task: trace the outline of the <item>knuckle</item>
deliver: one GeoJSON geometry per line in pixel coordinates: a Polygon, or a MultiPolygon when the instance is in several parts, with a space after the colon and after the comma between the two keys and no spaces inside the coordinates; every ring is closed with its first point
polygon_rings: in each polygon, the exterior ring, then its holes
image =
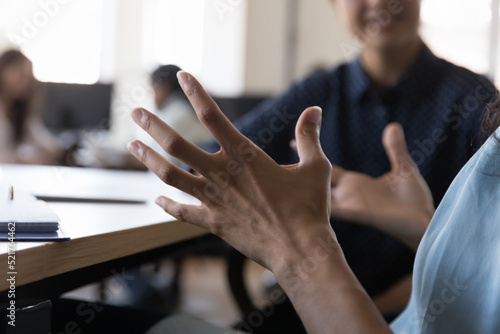
{"type": "Polygon", "coordinates": [[[179,206],[178,205],[175,209],[174,213],[178,220],[185,222],[186,220],[186,213],[184,208],[179,206]]]}
{"type": "Polygon", "coordinates": [[[146,114],[143,117],[142,123],[142,127],[145,131],[149,133],[152,130],[153,126],[153,120],[151,116],[146,114]]]}
{"type": "Polygon", "coordinates": [[[318,154],[320,155],[315,156],[313,160],[313,165],[317,167],[316,168],[320,169],[325,172],[331,173],[332,169],[332,166],[330,162],[327,157],[323,154],[318,154]]]}
{"type": "Polygon", "coordinates": [[[217,120],[218,116],[216,112],[213,109],[209,108],[204,108],[199,111],[199,115],[200,119],[203,123],[207,125],[211,125],[215,123],[217,120]]]}
{"type": "Polygon", "coordinates": [[[164,167],[161,172],[161,176],[160,177],[163,182],[170,185],[174,185],[176,178],[175,173],[172,169],[168,167],[164,167]]]}
{"type": "Polygon", "coordinates": [[[330,171],[332,171],[333,168],[331,163],[327,157],[323,154],[322,153],[321,163],[324,167],[330,171]]]}
{"type": "Polygon", "coordinates": [[[224,227],[222,223],[219,221],[214,221],[210,226],[210,232],[215,235],[219,236],[222,235],[224,227]]]}
{"type": "Polygon", "coordinates": [[[322,160],[321,164],[325,171],[329,173],[330,175],[332,172],[333,168],[329,160],[325,157],[322,160]]]}
{"type": "Polygon", "coordinates": [[[322,166],[322,170],[323,168],[324,172],[329,174],[330,176],[332,172],[332,168],[331,164],[327,163],[329,164],[323,164],[322,166]]]}
{"type": "Polygon", "coordinates": [[[184,91],[186,95],[187,96],[191,97],[195,97],[197,95],[197,91],[196,87],[190,87],[184,90],[184,91]]]}
{"type": "Polygon", "coordinates": [[[149,153],[149,148],[145,147],[143,147],[139,154],[139,159],[143,162],[145,162],[149,160],[150,152],[149,153]]]}
{"type": "Polygon", "coordinates": [[[175,156],[181,153],[184,142],[184,140],[179,136],[167,136],[164,140],[162,145],[165,151],[170,154],[175,156]]]}
{"type": "Polygon", "coordinates": [[[186,217],[187,215],[186,210],[182,205],[178,204],[176,204],[176,205],[168,209],[169,210],[165,209],[165,211],[180,221],[187,222],[186,217]]]}

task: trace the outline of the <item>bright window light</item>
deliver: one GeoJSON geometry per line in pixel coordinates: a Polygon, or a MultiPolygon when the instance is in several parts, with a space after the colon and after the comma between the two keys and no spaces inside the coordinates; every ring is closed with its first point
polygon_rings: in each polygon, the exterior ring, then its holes
{"type": "Polygon", "coordinates": [[[473,1],[467,0],[423,0],[422,2],[421,17],[424,24],[445,27],[452,27],[477,26],[488,25],[491,20],[491,0],[477,0],[473,1]]]}
{"type": "Polygon", "coordinates": [[[467,0],[422,0],[421,22],[421,31],[423,39],[437,55],[447,60],[481,74],[489,74],[490,68],[490,34],[492,19],[491,0],[477,0],[473,1],[467,0]]]}
{"type": "Polygon", "coordinates": [[[4,1],[2,3],[4,31],[11,43],[17,45],[33,61],[35,77],[41,81],[89,84],[96,83],[99,79],[100,70],[102,15],[103,0],[67,1],[4,1]]]}
{"type": "Polygon", "coordinates": [[[203,32],[206,0],[149,0],[145,2],[145,8],[144,13],[145,17],[144,42],[144,61],[149,70],[153,67],[162,64],[174,64],[186,70],[196,74],[200,72],[202,67],[203,42],[204,40],[203,32]]]}

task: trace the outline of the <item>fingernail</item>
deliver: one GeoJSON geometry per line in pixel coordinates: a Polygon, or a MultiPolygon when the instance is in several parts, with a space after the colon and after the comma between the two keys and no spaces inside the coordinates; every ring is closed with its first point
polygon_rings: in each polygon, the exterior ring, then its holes
{"type": "Polygon", "coordinates": [[[180,84],[184,89],[188,87],[189,83],[189,76],[187,73],[187,72],[181,70],[177,72],[177,77],[180,84]]]}
{"type": "Polygon", "coordinates": [[[144,115],[144,112],[140,109],[135,109],[132,113],[132,117],[134,121],[138,124],[141,123],[142,119],[144,115]]]}
{"type": "Polygon", "coordinates": [[[321,120],[322,112],[322,111],[321,107],[317,106],[315,106],[308,112],[307,116],[307,120],[317,125],[319,125],[321,120]]]}
{"type": "Polygon", "coordinates": [[[142,148],[137,142],[133,141],[131,143],[130,141],[127,145],[128,150],[135,156],[140,156],[140,155],[142,152],[142,148]]]}

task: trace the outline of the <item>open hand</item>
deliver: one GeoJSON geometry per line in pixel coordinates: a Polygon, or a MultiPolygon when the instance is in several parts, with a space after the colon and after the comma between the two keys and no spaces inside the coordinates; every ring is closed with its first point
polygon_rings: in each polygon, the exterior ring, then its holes
{"type": "Polygon", "coordinates": [[[416,249],[429,223],[434,212],[432,195],[426,183],[408,152],[402,128],[398,123],[391,123],[384,130],[382,141],[391,164],[391,171],[378,178],[374,178],[361,173],[349,171],[337,166],[333,166],[331,181],[331,217],[374,227],[401,240],[414,249],[416,249]]]}
{"type": "Polygon", "coordinates": [[[168,213],[180,220],[200,226],[221,237],[244,254],[272,270],[286,261],[306,256],[309,247],[308,242],[317,236],[334,235],[329,224],[330,207],[330,179],[331,165],[321,149],[319,138],[321,118],[321,109],[314,107],[306,109],[299,118],[296,130],[297,146],[300,163],[288,166],[280,166],[234,127],[194,77],[185,72],[178,72],[178,80],[201,121],[221,146],[220,151],[211,155],[187,141],[153,114],[143,109],[135,109],[132,114],[133,120],[152,136],[166,152],[191,166],[200,175],[193,175],[173,165],[145,144],[137,141],[129,143],[129,151],[166,183],[201,200],[200,206],[180,204],[166,197],[159,197],[156,202],[168,213]]]}

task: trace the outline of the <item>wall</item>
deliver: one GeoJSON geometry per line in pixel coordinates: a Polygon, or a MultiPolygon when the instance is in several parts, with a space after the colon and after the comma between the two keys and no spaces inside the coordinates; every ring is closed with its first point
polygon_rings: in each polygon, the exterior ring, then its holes
{"type": "Polygon", "coordinates": [[[286,68],[285,63],[287,49],[286,22],[287,6],[291,0],[249,0],[247,12],[247,24],[245,40],[245,67],[244,88],[243,93],[251,95],[254,94],[268,94],[275,93],[283,89],[287,85],[285,72],[286,68]]]}
{"type": "Polygon", "coordinates": [[[242,94],[272,94],[281,91],[290,85],[292,81],[300,79],[318,67],[331,66],[347,60],[340,48],[341,43],[351,42],[352,39],[335,13],[329,0],[275,0],[271,1],[261,0],[252,0],[248,5],[247,17],[246,48],[244,87],[242,94]],[[295,1],[297,6],[296,17],[292,17],[294,13],[291,7],[295,1]]]}
{"type": "Polygon", "coordinates": [[[247,18],[246,16],[247,6],[255,0],[221,0],[217,1],[209,1],[206,6],[205,11],[204,36],[204,42],[202,60],[202,72],[199,77],[205,86],[209,88],[210,92],[216,95],[231,96],[235,96],[241,94],[244,90],[244,77],[246,41],[245,39],[247,18]],[[217,4],[223,7],[216,7],[217,4]]]}
{"type": "Polygon", "coordinates": [[[141,68],[142,60],[142,49],[143,35],[142,30],[144,18],[142,14],[142,1],[130,0],[119,0],[115,2],[115,18],[113,21],[114,27],[109,27],[107,33],[111,35],[111,42],[113,45],[112,63],[113,67],[111,70],[114,80],[114,86],[112,110],[112,140],[115,142],[108,144],[123,148],[125,143],[134,137],[138,130],[137,126],[131,121],[130,114],[133,109],[139,106],[149,108],[151,107],[152,92],[150,86],[148,74],[141,68]]]}
{"type": "Polygon", "coordinates": [[[295,72],[296,74],[295,79],[300,78],[319,67],[332,66],[350,60],[341,50],[342,43],[352,43],[353,39],[346,29],[342,20],[335,12],[330,0],[300,0],[299,5],[299,19],[298,40],[296,68],[295,72]]]}

